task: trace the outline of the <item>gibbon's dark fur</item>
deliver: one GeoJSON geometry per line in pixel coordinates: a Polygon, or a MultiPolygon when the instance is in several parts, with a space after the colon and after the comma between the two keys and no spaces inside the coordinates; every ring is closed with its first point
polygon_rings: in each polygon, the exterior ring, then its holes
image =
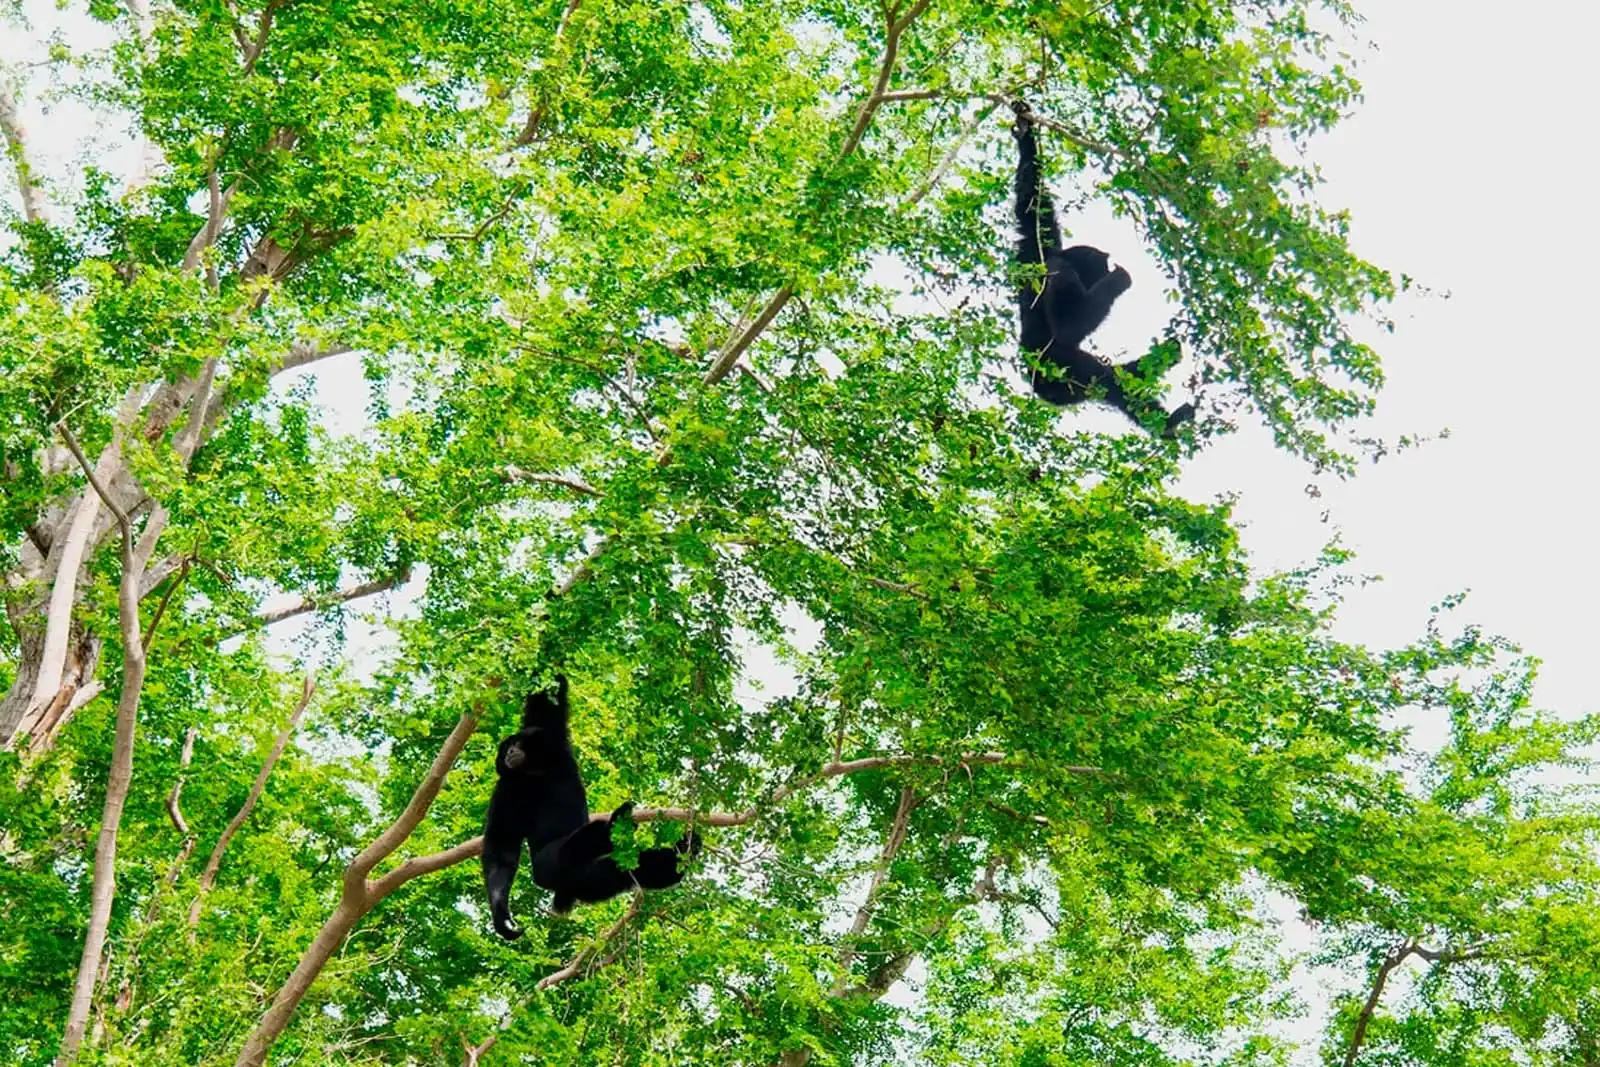
{"type": "Polygon", "coordinates": [[[697,855],[701,844],[692,832],[674,847],[640,850],[637,868],[625,872],[611,857],[611,825],[631,812],[632,802],[621,805],[607,819],[591,821],[585,790],[570,740],[567,678],[558,675],[555,687],[527,695],[520,730],[500,743],[496,759],[497,782],[488,806],[483,836],[482,869],[494,928],[501,937],[513,941],[524,932],[510,915],[509,894],[526,843],[531,854],[534,882],[554,894],[551,909],[563,915],[577,902],[600,902],[636,887],[659,890],[675,885],[683,878],[677,864],[680,854],[697,855]]]}
{"type": "Polygon", "coordinates": [[[1142,426],[1144,415],[1160,412],[1165,420],[1164,436],[1172,437],[1176,428],[1194,416],[1193,404],[1186,404],[1169,414],[1157,404],[1129,395],[1118,380],[1118,371],[1142,380],[1141,359],[1114,367],[1082,349],[1081,344],[1104,322],[1115,300],[1132,286],[1131,277],[1123,266],[1110,270],[1108,254],[1087,244],[1062,249],[1062,238],[1050,196],[1041,179],[1035,126],[1030,108],[1021,100],[1011,104],[1017,116],[1013,131],[1019,151],[1015,183],[1015,210],[1019,230],[1018,263],[1025,267],[1044,265],[1043,280],[1033,271],[1019,286],[1020,345],[1030,366],[1032,388],[1040,398],[1059,406],[1081,403],[1093,395],[1113,405],[1142,426]]]}

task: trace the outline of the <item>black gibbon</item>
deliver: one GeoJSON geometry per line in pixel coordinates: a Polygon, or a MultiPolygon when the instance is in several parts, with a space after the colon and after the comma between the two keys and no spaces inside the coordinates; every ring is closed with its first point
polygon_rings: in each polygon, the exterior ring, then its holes
{"type": "Polygon", "coordinates": [[[527,695],[520,730],[500,743],[496,760],[497,782],[488,807],[483,837],[482,870],[494,927],[499,936],[513,941],[524,932],[510,915],[509,892],[521,860],[524,841],[531,854],[534,883],[553,893],[551,910],[564,915],[577,902],[600,902],[636,887],[664,890],[683,879],[677,863],[681,854],[698,855],[700,842],[692,832],[673,847],[640,850],[636,869],[624,871],[611,857],[611,824],[629,815],[633,803],[624,803],[606,819],[591,821],[585,790],[570,740],[567,679],[559,675],[555,687],[527,695]]]}
{"type": "Polygon", "coordinates": [[[1140,379],[1147,377],[1139,359],[1116,367],[1083,350],[1081,344],[1103,323],[1116,299],[1131,287],[1132,279],[1124,267],[1109,268],[1110,255],[1087,244],[1062,249],[1062,238],[1050,196],[1041,179],[1034,119],[1026,102],[1013,102],[1016,119],[1013,132],[1019,150],[1015,184],[1015,212],[1019,229],[1018,262],[1023,268],[1043,264],[1043,280],[1034,272],[1019,286],[1020,345],[1030,366],[1032,388],[1039,397],[1060,407],[1099,397],[1143,426],[1145,415],[1159,412],[1165,419],[1164,436],[1172,437],[1176,428],[1193,417],[1195,407],[1187,403],[1169,414],[1156,403],[1129,395],[1118,380],[1118,372],[1140,379]]]}

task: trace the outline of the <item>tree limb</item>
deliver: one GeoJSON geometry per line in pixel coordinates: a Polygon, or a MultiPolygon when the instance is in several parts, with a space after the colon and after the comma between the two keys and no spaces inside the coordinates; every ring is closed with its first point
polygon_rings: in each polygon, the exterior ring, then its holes
{"type": "MultiPolygon", "coordinates": [[[[528,145],[536,138],[546,115],[546,106],[541,102],[533,107],[526,122],[513,141],[514,146],[519,147],[528,145]]],[[[582,0],[568,0],[551,43],[550,49],[552,53],[563,39],[575,14],[581,5],[582,0]]]]}
{"type": "MultiPolygon", "coordinates": [[[[276,995],[236,1058],[235,1067],[263,1067],[268,1054],[315,980],[361,918],[388,894],[414,877],[453,865],[481,851],[481,838],[431,856],[410,859],[376,881],[367,880],[372,870],[410,837],[435,799],[453,763],[475,729],[487,695],[474,702],[472,709],[460,716],[402,814],[353,860],[342,876],[341,899],[276,995]]],[[[499,679],[490,679],[485,686],[498,689],[499,679]]]]}
{"type": "Polygon", "coordinates": [[[0,134],[4,139],[15,170],[23,207],[24,218],[30,223],[48,222],[49,210],[43,189],[36,181],[27,155],[26,132],[22,122],[17,100],[11,89],[0,83],[0,134]]]}
{"type": "MultiPolygon", "coordinates": [[[[123,681],[117,709],[113,750],[94,861],[90,914],[83,948],[55,1067],[69,1067],[75,1060],[87,1025],[115,893],[115,863],[120,820],[131,782],[137,713],[146,669],[138,608],[140,580],[148,555],[141,558],[135,547],[132,526],[127,514],[112,500],[65,423],[58,423],[57,428],[97,495],[117,519],[121,535],[122,572],[119,583],[118,613],[123,649],[123,681]]],[[[166,511],[158,505],[148,520],[147,535],[159,532],[166,522],[166,511]]]]}
{"type": "Polygon", "coordinates": [[[917,806],[915,790],[910,786],[904,786],[901,791],[899,802],[886,839],[864,898],[857,910],[850,930],[844,938],[838,957],[840,973],[833,989],[833,996],[839,996],[844,992],[849,971],[857,956],[855,943],[864,933],[873,913],[877,897],[891,865],[908,832],[910,816],[917,806]]]}
{"type": "Polygon", "coordinates": [[[577,976],[599,949],[617,935],[639,915],[644,897],[644,891],[636,886],[629,908],[612,926],[578,952],[565,966],[541,979],[536,985],[536,990],[541,991],[577,976]]]}
{"type": "Polygon", "coordinates": [[[1392,971],[1417,949],[1415,942],[1409,939],[1387,953],[1375,976],[1370,993],[1357,1018],[1343,1062],[1343,1067],[1352,1067],[1364,1040],[1368,1026],[1380,1001],[1386,983],[1392,971]]]}
{"type": "Polygon", "coordinates": [[[309,704],[316,688],[314,676],[308,674],[303,683],[301,697],[286,724],[279,733],[243,803],[220,836],[204,868],[187,919],[191,940],[200,919],[205,898],[214,882],[224,853],[233,836],[247,819],[263,792],[268,778],[274,768],[309,704]]]}
{"type": "MultiPolygon", "coordinates": [[[[884,51],[873,88],[858,110],[855,122],[836,159],[836,163],[850,156],[860,143],[878,108],[886,99],[885,92],[897,61],[901,37],[910,26],[927,8],[932,0],[916,0],[902,15],[891,12],[886,33],[884,51]]],[[[772,297],[757,317],[746,326],[739,327],[722,347],[708,368],[702,380],[704,386],[714,385],[727,376],[744,353],[770,324],[794,295],[793,287],[785,286],[772,297]]]]}
{"type": "Polygon", "coordinates": [[[561,486],[590,497],[604,497],[604,492],[579,479],[554,474],[530,472],[508,464],[503,471],[505,478],[514,483],[547,484],[561,486]]]}
{"type": "Polygon", "coordinates": [[[296,616],[320,610],[327,607],[383,592],[402,584],[409,579],[410,572],[409,567],[387,578],[377,579],[324,594],[312,594],[299,597],[293,602],[281,608],[270,610],[260,610],[254,617],[254,622],[260,626],[269,626],[296,616]]]}

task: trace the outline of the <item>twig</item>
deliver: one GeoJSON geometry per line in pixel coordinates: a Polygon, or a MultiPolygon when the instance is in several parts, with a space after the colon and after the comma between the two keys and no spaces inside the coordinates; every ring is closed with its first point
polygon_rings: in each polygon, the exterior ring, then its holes
{"type": "Polygon", "coordinates": [[[311,700],[316,688],[314,676],[308,675],[304,680],[300,699],[286,724],[279,733],[243,803],[221,834],[204,868],[187,918],[191,941],[200,919],[205,898],[214,882],[224,853],[233,836],[247,819],[263,792],[268,779],[311,700]]]}

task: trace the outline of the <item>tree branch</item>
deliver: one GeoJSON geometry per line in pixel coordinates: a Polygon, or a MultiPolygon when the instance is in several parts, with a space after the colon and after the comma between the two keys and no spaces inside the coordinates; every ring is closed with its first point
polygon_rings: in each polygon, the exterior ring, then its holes
{"type": "Polygon", "coordinates": [[[1364,1040],[1368,1026],[1380,1001],[1386,983],[1392,971],[1417,949],[1415,942],[1409,939],[1387,953],[1375,976],[1369,996],[1357,1018],[1343,1062],[1343,1067],[1352,1067],[1364,1040]]]}
{"type": "Polygon", "coordinates": [[[204,868],[187,919],[191,941],[200,919],[205,898],[214,882],[224,853],[233,836],[247,819],[263,792],[268,778],[274,768],[309,704],[316,688],[314,676],[308,674],[303,683],[301,697],[286,724],[279,733],[243,803],[220,836],[204,868]]]}
{"type": "MultiPolygon", "coordinates": [[[[546,106],[542,102],[530,109],[530,114],[522,129],[515,138],[513,144],[517,147],[526,146],[536,138],[545,118],[546,106]]],[[[581,5],[582,0],[568,0],[551,43],[550,50],[552,54],[562,41],[574,16],[581,5]]]]}
{"type": "Polygon", "coordinates": [[[644,890],[635,887],[629,908],[613,925],[577,953],[565,966],[541,979],[536,985],[536,990],[541,991],[577,976],[599,949],[617,935],[639,915],[644,897],[644,890]]]}
{"type": "Polygon", "coordinates": [[[28,223],[43,223],[48,221],[49,209],[43,190],[35,180],[34,173],[27,156],[26,132],[22,123],[18,103],[12,91],[4,85],[0,85],[0,134],[4,139],[16,173],[25,218],[28,223]]]}
{"type": "Polygon", "coordinates": [[[508,464],[503,471],[505,478],[514,483],[547,484],[561,486],[590,497],[603,497],[604,493],[585,482],[579,479],[553,474],[529,472],[508,464]]]}
{"type": "MultiPolygon", "coordinates": [[[[132,526],[127,514],[111,499],[64,421],[56,427],[96,493],[116,518],[121,532],[122,571],[119,582],[118,615],[123,647],[123,681],[117,709],[113,750],[95,855],[91,893],[91,909],[82,952],[55,1067],[69,1067],[75,1060],[86,1029],[115,893],[115,862],[120,821],[131,782],[137,715],[145,672],[145,662],[138,609],[140,581],[147,554],[142,560],[135,548],[132,526]]],[[[167,518],[159,504],[150,517],[147,532],[159,533],[167,518]]]]}
{"type": "Polygon", "coordinates": [[[838,957],[839,975],[833,989],[833,996],[841,996],[847,987],[846,980],[857,955],[855,944],[866,930],[874,910],[877,895],[885,880],[890,866],[908,833],[909,818],[917,805],[915,790],[909,785],[901,789],[900,799],[887,836],[865,896],[856,913],[850,930],[843,940],[838,957]]]}
{"type": "MultiPolygon", "coordinates": [[[[856,120],[836,159],[836,163],[845,159],[858,147],[879,106],[884,102],[886,89],[896,64],[901,36],[927,8],[932,0],[917,0],[900,16],[891,15],[886,34],[884,51],[873,88],[858,110],[856,120]]],[[[701,381],[704,386],[716,385],[730,372],[744,353],[770,324],[794,295],[793,287],[785,286],[772,297],[757,317],[746,326],[738,327],[713,360],[701,381]]]]}
{"type": "Polygon", "coordinates": [[[320,610],[327,607],[383,592],[402,584],[410,578],[410,572],[408,568],[387,578],[373,580],[326,594],[313,594],[300,597],[290,604],[278,609],[257,611],[253,621],[260,626],[269,626],[296,616],[320,610]]]}
{"type": "MultiPolygon", "coordinates": [[[[441,788],[450,768],[476,727],[486,695],[459,718],[402,814],[353,860],[343,875],[340,901],[277,994],[236,1058],[235,1067],[262,1067],[272,1047],[324,967],[362,917],[393,890],[415,877],[453,865],[481,851],[481,838],[431,856],[409,860],[375,882],[367,879],[373,868],[403,844],[420,823],[441,788]]],[[[497,689],[501,680],[492,678],[485,683],[488,689],[497,689]]]]}

